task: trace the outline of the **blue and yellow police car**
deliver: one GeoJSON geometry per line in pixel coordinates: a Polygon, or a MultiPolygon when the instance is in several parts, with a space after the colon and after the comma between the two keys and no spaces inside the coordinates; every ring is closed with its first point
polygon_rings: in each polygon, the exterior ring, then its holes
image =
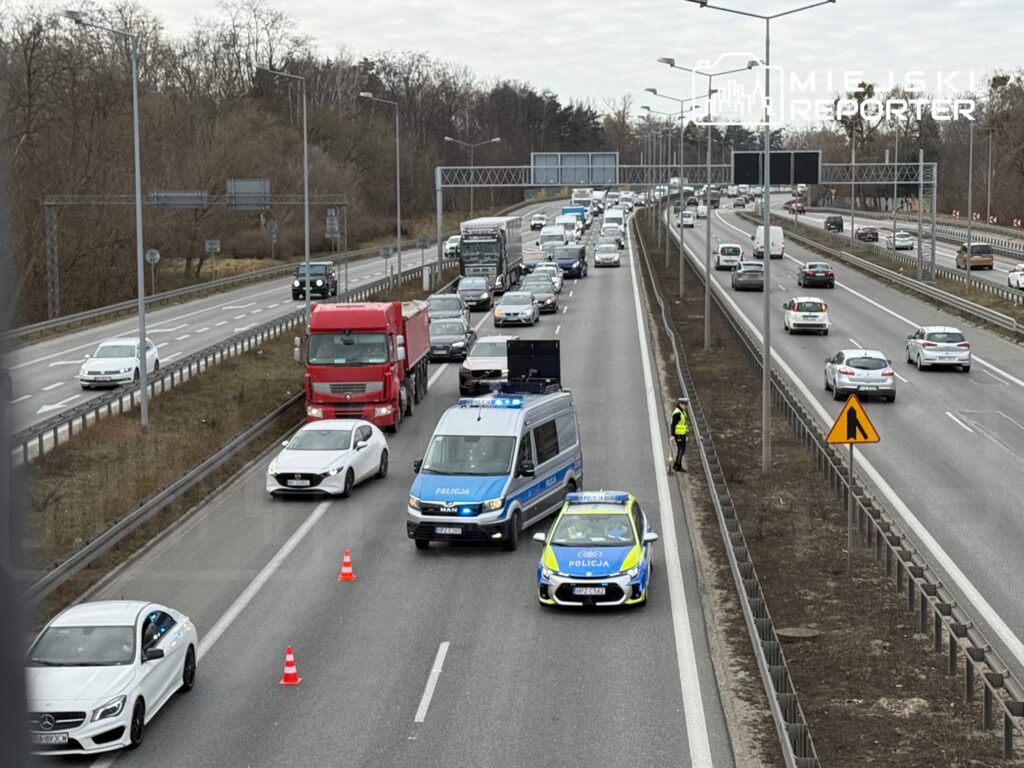
{"type": "Polygon", "coordinates": [[[538,600],[542,605],[589,606],[644,605],[647,600],[653,557],[653,545],[658,537],[634,496],[627,492],[602,491],[569,493],[550,531],[534,534],[534,539],[545,544],[537,569],[538,600]]]}

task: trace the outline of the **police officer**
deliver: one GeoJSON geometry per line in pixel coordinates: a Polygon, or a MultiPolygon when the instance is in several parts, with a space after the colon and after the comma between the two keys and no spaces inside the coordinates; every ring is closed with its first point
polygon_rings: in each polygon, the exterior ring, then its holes
{"type": "Polygon", "coordinates": [[[673,466],[674,471],[686,472],[683,462],[687,444],[688,426],[688,415],[687,411],[688,397],[682,396],[677,399],[677,405],[672,414],[670,429],[671,434],[676,446],[676,454],[673,466]]]}

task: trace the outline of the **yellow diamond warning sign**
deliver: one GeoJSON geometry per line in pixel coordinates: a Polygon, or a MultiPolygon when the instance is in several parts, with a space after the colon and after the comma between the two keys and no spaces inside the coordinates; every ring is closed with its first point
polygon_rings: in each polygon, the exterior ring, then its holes
{"type": "Polygon", "coordinates": [[[880,438],[856,395],[850,395],[828,434],[826,439],[829,444],[856,444],[875,443],[879,442],[880,438]]]}

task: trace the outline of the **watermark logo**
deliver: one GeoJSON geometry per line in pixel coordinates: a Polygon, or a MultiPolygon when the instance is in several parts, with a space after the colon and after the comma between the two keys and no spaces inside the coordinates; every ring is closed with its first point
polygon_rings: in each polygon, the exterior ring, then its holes
{"type": "Polygon", "coordinates": [[[733,125],[749,128],[764,127],[766,116],[773,125],[859,119],[870,124],[910,117],[920,120],[925,114],[939,122],[976,119],[976,99],[965,95],[976,92],[978,82],[973,72],[952,71],[928,73],[922,70],[874,72],[859,70],[814,70],[803,73],[773,65],[766,67],[758,56],[749,51],[723,53],[713,60],[701,60],[691,67],[690,98],[702,106],[705,124],[725,127],[733,125]],[[708,72],[713,76],[714,94],[708,99],[708,72]]]}

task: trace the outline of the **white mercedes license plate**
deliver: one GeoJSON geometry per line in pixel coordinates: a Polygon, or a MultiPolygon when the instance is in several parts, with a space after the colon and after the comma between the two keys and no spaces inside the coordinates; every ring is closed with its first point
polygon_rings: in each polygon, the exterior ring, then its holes
{"type": "Polygon", "coordinates": [[[602,586],[598,586],[592,587],[589,586],[585,587],[573,587],[573,595],[578,596],[606,596],[606,588],[602,586]]]}
{"type": "Polygon", "coordinates": [[[460,535],[463,533],[463,529],[460,527],[455,527],[437,526],[435,528],[435,532],[440,535],[460,535]]]}
{"type": "Polygon", "coordinates": [[[59,732],[53,733],[35,733],[31,734],[31,739],[34,744],[43,745],[56,745],[67,744],[69,738],[67,733],[59,732]]]}
{"type": "Polygon", "coordinates": [[[307,487],[310,485],[310,481],[305,479],[291,479],[286,482],[289,487],[307,487]]]}

